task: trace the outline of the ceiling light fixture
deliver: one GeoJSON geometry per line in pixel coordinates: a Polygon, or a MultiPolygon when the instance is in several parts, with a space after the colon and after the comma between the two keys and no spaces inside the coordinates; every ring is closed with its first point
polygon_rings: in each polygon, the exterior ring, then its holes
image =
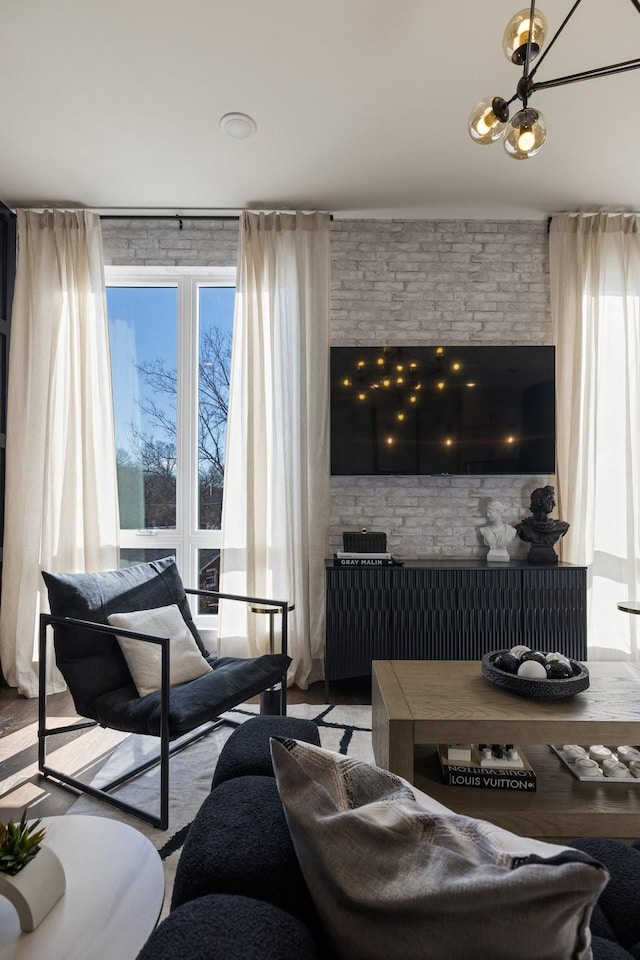
{"type": "MultiPolygon", "coordinates": [[[[535,0],[532,0],[530,8],[519,11],[508,23],[503,36],[503,49],[508,59],[519,66],[523,65],[523,73],[513,97],[507,101],[500,97],[487,98],[476,105],[469,116],[468,129],[473,142],[483,145],[502,139],[506,153],[514,159],[526,159],[535,155],[544,144],[547,134],[546,121],[542,113],[529,106],[529,98],[535,91],[638,69],[640,65],[640,58],[601,67],[545,81],[535,82],[534,78],[539,68],[582,0],[576,0],[534,68],[530,70],[530,65],[538,57],[547,33],[547,22],[542,12],[536,9],[535,0]],[[523,106],[510,118],[509,106],[519,99],[523,106]]],[[[636,10],[640,13],[640,0],[630,0],[636,10]]]]}
{"type": "Polygon", "coordinates": [[[245,114],[236,112],[223,115],[220,120],[220,125],[224,133],[232,139],[241,140],[245,140],[253,136],[257,130],[257,124],[251,117],[245,114]]]}

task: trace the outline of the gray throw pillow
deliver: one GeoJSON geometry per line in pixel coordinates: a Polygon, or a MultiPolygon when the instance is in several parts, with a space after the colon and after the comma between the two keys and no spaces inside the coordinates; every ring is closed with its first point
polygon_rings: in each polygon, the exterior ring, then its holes
{"type": "Polygon", "coordinates": [[[439,809],[429,810],[419,804],[408,784],[389,772],[300,741],[271,739],[271,751],[277,784],[300,865],[330,941],[341,960],[536,960],[588,960],[591,956],[589,923],[594,903],[609,879],[603,865],[576,850],[517,836],[492,824],[439,809]]]}

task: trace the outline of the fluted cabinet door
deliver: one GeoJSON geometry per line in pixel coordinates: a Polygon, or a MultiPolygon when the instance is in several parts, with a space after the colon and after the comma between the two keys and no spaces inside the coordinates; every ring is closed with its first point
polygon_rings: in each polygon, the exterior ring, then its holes
{"type": "Polygon", "coordinates": [[[586,627],[586,568],[579,567],[573,568],[560,568],[532,569],[523,579],[523,604],[526,614],[523,624],[522,642],[528,646],[548,652],[557,650],[578,659],[584,659],[586,655],[583,644],[586,627]]]}

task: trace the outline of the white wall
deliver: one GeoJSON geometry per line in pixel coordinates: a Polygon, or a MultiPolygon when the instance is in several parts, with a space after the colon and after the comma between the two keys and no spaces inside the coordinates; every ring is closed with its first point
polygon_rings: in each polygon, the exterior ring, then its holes
{"type": "MultiPolygon", "coordinates": [[[[547,224],[540,221],[447,221],[333,220],[331,227],[332,285],[332,342],[337,345],[380,344],[552,344],[549,298],[547,224]]],[[[531,489],[555,480],[548,476],[463,478],[421,477],[402,478],[334,477],[331,482],[330,549],[340,546],[342,530],[366,528],[387,531],[390,548],[397,557],[483,557],[487,554],[477,531],[484,520],[487,500],[497,497],[507,504],[511,523],[527,514],[531,489]]],[[[238,226],[236,221],[199,221],[184,219],[182,231],[177,221],[102,221],[106,264],[193,265],[231,265],[236,263],[238,226]]],[[[517,549],[522,556],[527,551],[523,543],[517,549]]]]}

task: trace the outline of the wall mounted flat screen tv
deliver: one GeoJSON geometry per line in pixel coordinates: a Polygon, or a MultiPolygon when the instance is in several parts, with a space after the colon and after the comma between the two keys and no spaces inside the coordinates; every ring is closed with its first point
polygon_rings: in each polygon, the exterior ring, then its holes
{"type": "Polygon", "coordinates": [[[434,347],[331,347],[331,471],[333,475],[468,475],[549,474],[555,472],[555,348],[551,346],[442,346],[434,347]]]}

